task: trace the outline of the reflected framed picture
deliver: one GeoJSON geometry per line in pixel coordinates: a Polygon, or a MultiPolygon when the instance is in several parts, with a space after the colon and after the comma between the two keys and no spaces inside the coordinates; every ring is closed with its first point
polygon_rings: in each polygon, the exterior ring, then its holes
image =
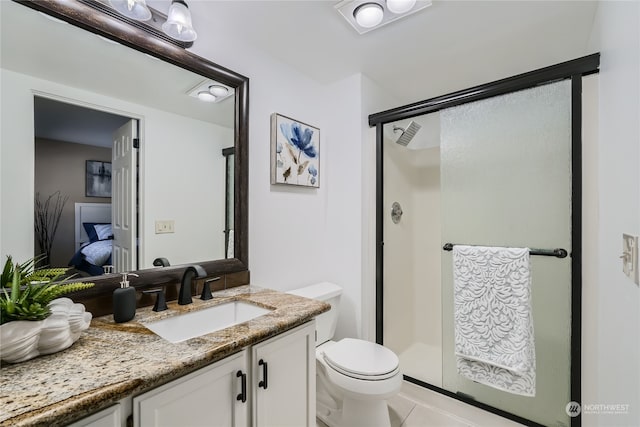
{"type": "Polygon", "coordinates": [[[98,161],[92,160],[86,160],[86,197],[111,197],[112,193],[112,167],[111,162],[98,161]]]}
{"type": "Polygon", "coordinates": [[[299,121],[273,112],[271,116],[271,184],[277,184],[292,185],[315,188],[319,188],[320,154],[320,129],[299,121]]]}

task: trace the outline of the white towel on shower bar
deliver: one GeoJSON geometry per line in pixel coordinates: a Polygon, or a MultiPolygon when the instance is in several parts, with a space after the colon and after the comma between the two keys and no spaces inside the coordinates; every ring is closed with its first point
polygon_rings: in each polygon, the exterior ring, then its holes
{"type": "Polygon", "coordinates": [[[455,350],[458,373],[474,381],[511,393],[527,396],[535,396],[535,357],[534,334],[531,304],[531,282],[529,249],[455,245],[453,250],[454,302],[454,318],[455,350]]]}

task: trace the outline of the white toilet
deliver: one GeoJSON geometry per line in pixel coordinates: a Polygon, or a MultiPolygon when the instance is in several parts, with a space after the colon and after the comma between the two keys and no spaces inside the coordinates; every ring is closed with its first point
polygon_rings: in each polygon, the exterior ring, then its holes
{"type": "Polygon", "coordinates": [[[402,384],[402,375],[399,370],[399,359],[392,351],[380,345],[359,339],[345,338],[336,342],[331,340],[335,331],[338,315],[338,304],[343,289],[332,283],[325,282],[290,291],[289,293],[330,303],[332,309],[316,318],[316,380],[317,395],[316,400],[317,416],[330,427],[391,427],[386,400],[399,392],[402,384]]]}

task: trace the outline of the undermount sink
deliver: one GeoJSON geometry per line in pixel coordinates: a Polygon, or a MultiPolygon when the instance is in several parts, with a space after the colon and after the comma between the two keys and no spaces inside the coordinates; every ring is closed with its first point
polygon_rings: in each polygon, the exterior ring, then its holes
{"type": "Polygon", "coordinates": [[[170,342],[175,343],[224,329],[250,320],[271,312],[271,310],[243,301],[233,301],[204,309],[187,313],[148,323],[144,323],[145,327],[170,342]]]}

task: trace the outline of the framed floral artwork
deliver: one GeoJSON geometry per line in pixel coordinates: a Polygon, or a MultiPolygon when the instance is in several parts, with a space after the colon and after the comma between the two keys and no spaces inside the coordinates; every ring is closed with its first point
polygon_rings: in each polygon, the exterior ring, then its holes
{"type": "Polygon", "coordinates": [[[271,116],[271,184],[284,184],[308,187],[319,188],[320,152],[320,129],[274,112],[271,116]]]}

